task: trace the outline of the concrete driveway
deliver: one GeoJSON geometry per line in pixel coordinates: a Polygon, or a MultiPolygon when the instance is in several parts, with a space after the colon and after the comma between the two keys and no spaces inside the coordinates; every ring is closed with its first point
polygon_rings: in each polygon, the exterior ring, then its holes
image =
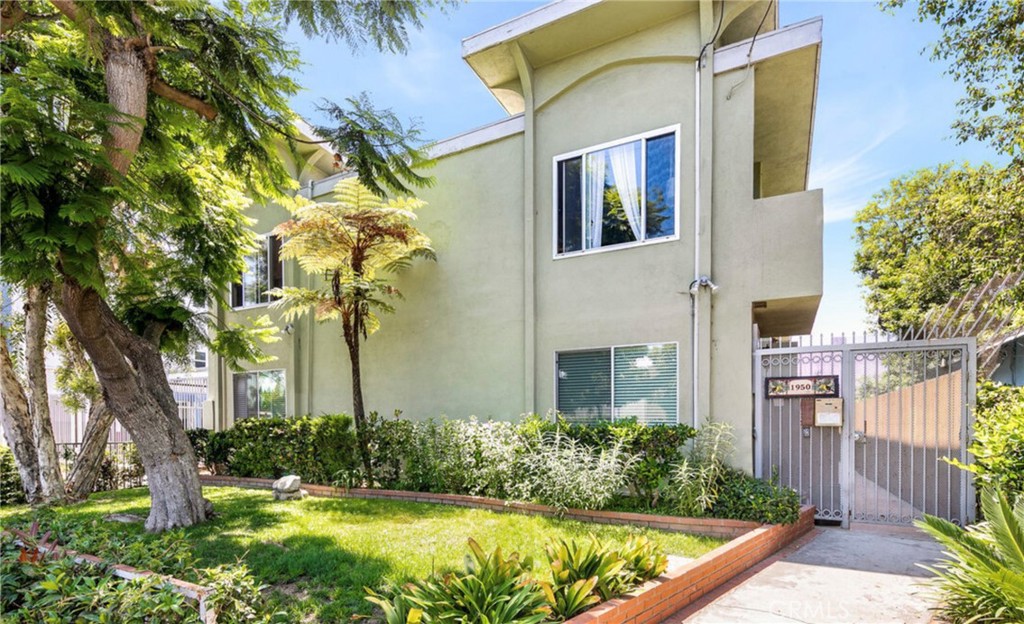
{"type": "Polygon", "coordinates": [[[695,623],[757,623],[806,622],[927,623],[931,621],[931,608],[934,603],[921,583],[930,574],[916,563],[932,564],[942,555],[940,545],[918,530],[870,527],[847,530],[836,528],[818,528],[799,545],[743,576],[730,588],[665,620],[666,624],[695,623]]]}

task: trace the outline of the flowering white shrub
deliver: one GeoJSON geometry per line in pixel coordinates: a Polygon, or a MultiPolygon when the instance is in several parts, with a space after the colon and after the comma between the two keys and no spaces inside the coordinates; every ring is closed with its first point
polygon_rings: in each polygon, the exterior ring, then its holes
{"type": "Polygon", "coordinates": [[[553,432],[539,437],[529,446],[524,458],[526,477],[522,490],[538,502],[564,510],[568,508],[589,509],[601,508],[626,486],[628,471],[636,460],[634,456],[625,451],[619,443],[603,450],[594,449],[559,432],[553,432]]]}

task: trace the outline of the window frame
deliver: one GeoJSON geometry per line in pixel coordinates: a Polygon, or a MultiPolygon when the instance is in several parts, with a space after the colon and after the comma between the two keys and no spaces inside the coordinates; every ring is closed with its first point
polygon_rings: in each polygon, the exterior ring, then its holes
{"type": "MultiPolygon", "coordinates": [[[[288,418],[288,394],[287,371],[285,368],[275,368],[273,369],[264,369],[233,372],[231,376],[232,412],[232,422],[236,423],[242,420],[246,420],[252,418],[263,418],[259,415],[260,409],[257,405],[256,415],[251,415],[241,418],[237,418],[237,406],[234,393],[235,385],[235,377],[242,375],[256,375],[256,382],[258,387],[260,374],[280,372],[283,386],[284,408],[284,413],[281,417],[288,418]]],[[[257,390],[257,397],[260,395],[257,390]]]]}
{"type": "Polygon", "coordinates": [[[565,349],[557,349],[553,351],[553,399],[552,404],[555,414],[552,418],[557,418],[558,408],[558,391],[559,377],[558,360],[559,354],[577,353],[608,350],[611,367],[611,384],[610,401],[611,423],[618,422],[615,410],[615,350],[622,348],[665,346],[672,345],[676,350],[676,406],[677,412],[675,422],[678,426],[681,422],[682,405],[681,398],[681,372],[682,360],[679,356],[680,352],[680,341],[655,341],[657,342],[626,343],[603,346],[594,346],[565,349]]]}
{"type": "MultiPolygon", "coordinates": [[[[552,201],[551,205],[552,225],[552,260],[633,248],[655,244],[680,240],[681,166],[681,123],[668,126],[663,127],[556,155],[552,159],[552,201]],[[672,133],[675,141],[675,181],[674,230],[671,235],[648,239],[646,235],[647,150],[645,141],[641,150],[641,207],[645,238],[643,240],[569,252],[558,253],[559,219],[558,215],[559,193],[559,164],[564,161],[579,157],[584,159],[587,154],[638,141],[654,138],[672,133]]],[[[581,167],[581,188],[586,188],[585,177],[587,168],[581,167]]]]}
{"type": "MultiPolygon", "coordinates": [[[[272,240],[277,238],[272,231],[261,234],[255,234],[256,238],[268,241],[266,250],[268,271],[268,279],[267,290],[272,289],[274,280],[271,271],[274,264],[270,261],[273,255],[273,244],[272,240]]],[[[275,300],[269,298],[268,301],[251,304],[246,304],[243,289],[241,298],[242,304],[237,306],[231,304],[231,310],[236,311],[252,310],[268,306],[275,300]]],[[[230,298],[233,304],[234,300],[234,288],[237,286],[244,289],[244,271],[239,276],[238,281],[231,284],[231,289],[230,298]]],[[[280,242],[279,244],[279,253],[280,279],[283,288],[284,283],[284,260],[280,258],[280,242]]]]}

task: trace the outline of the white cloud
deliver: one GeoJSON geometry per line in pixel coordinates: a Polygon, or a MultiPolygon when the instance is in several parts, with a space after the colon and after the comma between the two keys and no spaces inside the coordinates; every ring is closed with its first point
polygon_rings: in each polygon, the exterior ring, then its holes
{"type": "Polygon", "coordinates": [[[909,123],[909,108],[904,100],[898,107],[881,107],[866,105],[843,106],[841,110],[833,110],[820,125],[829,136],[815,138],[827,143],[823,162],[811,164],[810,187],[824,189],[824,218],[827,223],[850,219],[885,183],[900,171],[888,165],[885,150],[891,142],[909,123]]]}

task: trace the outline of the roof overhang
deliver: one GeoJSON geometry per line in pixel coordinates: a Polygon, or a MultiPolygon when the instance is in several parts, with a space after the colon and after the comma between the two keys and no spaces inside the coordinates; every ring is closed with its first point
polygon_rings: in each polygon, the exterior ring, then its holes
{"type": "Polygon", "coordinates": [[[753,66],[755,83],[754,90],[755,123],[754,160],[761,163],[762,195],[766,197],[801,191],[807,188],[819,72],[822,35],[822,19],[818,17],[783,28],[721,48],[715,52],[714,67],[716,75],[753,66]]]}
{"type": "Polygon", "coordinates": [[[762,337],[770,337],[789,336],[809,334],[812,330],[821,298],[820,294],[808,296],[779,299],[755,303],[753,310],[753,318],[762,337]]]}
{"type": "Polygon", "coordinates": [[[656,25],[675,17],[698,9],[698,2],[628,2],[593,0],[558,0],[462,40],[463,58],[509,114],[521,113],[525,108],[517,65],[509,44],[514,42],[519,45],[531,67],[537,68],[656,25]]]}

